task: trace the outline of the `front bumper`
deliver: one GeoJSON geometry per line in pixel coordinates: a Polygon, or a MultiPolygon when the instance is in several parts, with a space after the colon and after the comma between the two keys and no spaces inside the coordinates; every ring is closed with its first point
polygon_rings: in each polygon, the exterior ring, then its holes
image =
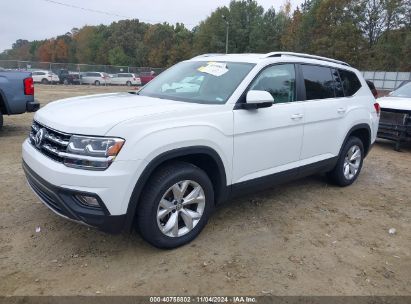
{"type": "MultiPolygon", "coordinates": [[[[70,168],[46,156],[33,147],[29,140],[25,140],[22,147],[23,165],[29,184],[45,204],[55,212],[64,217],[87,224],[108,232],[120,232],[124,226],[132,193],[140,174],[140,170],[144,167],[144,162],[136,160],[132,161],[115,161],[106,171],[93,171],[70,168]],[[90,194],[98,199],[102,209],[93,209],[82,205],[72,194],[90,194]]],[[[126,231],[130,227],[124,227],[126,231]]]]}
{"type": "Polygon", "coordinates": [[[65,218],[91,226],[110,233],[117,233],[122,232],[127,215],[112,216],[107,209],[100,197],[93,193],[82,192],[55,186],[47,182],[38,175],[23,161],[23,167],[29,186],[37,195],[44,204],[55,213],[65,218]],[[76,199],[75,195],[86,195],[95,197],[98,201],[100,205],[100,208],[95,208],[82,205],[81,202],[76,199]]]}
{"type": "Polygon", "coordinates": [[[399,142],[404,142],[411,141],[411,111],[405,111],[390,109],[382,109],[381,116],[378,133],[378,137],[380,138],[392,140],[399,142]]]}

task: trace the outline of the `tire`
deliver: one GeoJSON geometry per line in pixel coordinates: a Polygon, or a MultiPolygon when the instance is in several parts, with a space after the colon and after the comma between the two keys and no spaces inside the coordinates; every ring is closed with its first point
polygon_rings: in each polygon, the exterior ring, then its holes
{"type": "Polygon", "coordinates": [[[0,112],[0,131],[2,129],[3,125],[3,116],[1,110],[0,112]]]}
{"type": "Polygon", "coordinates": [[[45,78],[44,77],[41,81],[42,84],[49,84],[49,80],[45,78]]]}
{"type": "Polygon", "coordinates": [[[97,80],[94,82],[95,86],[100,86],[100,81],[97,80]]]}
{"type": "Polygon", "coordinates": [[[68,79],[64,79],[63,84],[65,85],[69,85],[69,83],[68,79]]]}
{"type": "Polygon", "coordinates": [[[127,81],[126,84],[129,88],[132,84],[130,81],[127,81]]]}
{"type": "Polygon", "coordinates": [[[344,187],[351,185],[358,177],[361,171],[363,163],[364,157],[364,147],[362,141],[357,137],[351,135],[346,142],[343,147],[335,168],[330,172],[327,175],[331,182],[339,186],[344,187]]]}
{"type": "Polygon", "coordinates": [[[157,170],[149,180],[142,193],[137,213],[137,229],[145,241],[158,248],[171,249],[184,245],[195,239],[205,226],[214,208],[214,192],[212,184],[209,178],[205,172],[199,168],[191,164],[183,162],[173,162],[157,170]],[[184,198],[187,200],[190,195],[196,197],[196,203],[184,205],[184,198]],[[176,198],[179,194],[183,199],[177,203],[176,198]],[[187,218],[188,215],[194,215],[194,221],[191,216],[187,218]],[[177,191],[171,188],[178,186],[177,191]],[[187,189],[180,192],[179,189],[187,189]],[[177,222],[177,226],[172,224],[177,222]],[[192,222],[192,228],[189,226],[192,222]]]}

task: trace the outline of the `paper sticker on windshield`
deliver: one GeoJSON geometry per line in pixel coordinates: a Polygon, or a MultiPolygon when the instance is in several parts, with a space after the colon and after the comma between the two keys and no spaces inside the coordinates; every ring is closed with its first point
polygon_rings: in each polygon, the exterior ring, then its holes
{"type": "Polygon", "coordinates": [[[198,68],[198,71],[205,73],[207,73],[214,76],[219,77],[223,75],[229,71],[227,68],[227,64],[226,63],[212,62],[208,62],[206,66],[201,66],[203,67],[198,68]]]}

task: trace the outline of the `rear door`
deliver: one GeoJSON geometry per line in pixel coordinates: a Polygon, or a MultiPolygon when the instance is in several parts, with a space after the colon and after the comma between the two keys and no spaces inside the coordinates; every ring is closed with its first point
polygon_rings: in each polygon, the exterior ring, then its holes
{"type": "Polygon", "coordinates": [[[88,73],[84,73],[82,76],[82,82],[86,84],[89,84],[93,82],[90,73],[86,72],[88,73]]]}
{"type": "Polygon", "coordinates": [[[32,77],[34,82],[40,82],[41,80],[39,76],[39,72],[32,72],[32,77]]]}
{"type": "Polygon", "coordinates": [[[114,76],[110,78],[111,84],[117,85],[121,84],[121,78],[120,78],[122,74],[115,74],[117,75],[112,75],[114,76]]]}
{"type": "Polygon", "coordinates": [[[304,135],[301,157],[302,163],[312,163],[331,158],[339,154],[342,133],[345,132],[344,125],[344,119],[346,115],[347,109],[346,99],[342,90],[341,84],[337,70],[327,66],[305,64],[301,64],[300,69],[303,80],[305,95],[304,110],[305,114],[304,135]]]}

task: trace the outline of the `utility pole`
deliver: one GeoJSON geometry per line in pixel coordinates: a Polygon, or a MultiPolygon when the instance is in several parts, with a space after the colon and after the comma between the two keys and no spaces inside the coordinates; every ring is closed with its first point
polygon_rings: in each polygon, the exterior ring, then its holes
{"type": "Polygon", "coordinates": [[[224,15],[221,17],[225,20],[226,26],[226,54],[228,54],[228,50],[229,36],[229,22],[226,16],[224,15]]]}

